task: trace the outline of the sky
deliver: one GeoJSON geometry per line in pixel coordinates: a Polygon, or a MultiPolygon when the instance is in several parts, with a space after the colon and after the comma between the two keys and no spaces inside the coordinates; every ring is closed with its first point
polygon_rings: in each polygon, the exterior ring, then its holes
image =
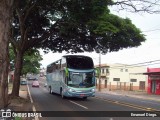
{"type": "MultiPolygon", "coordinates": [[[[146,67],[152,67],[156,68],[160,67],[160,53],[159,55],[160,49],[160,14],[139,13],[131,13],[123,11],[118,13],[116,12],[113,13],[121,17],[126,18],[126,17],[131,19],[133,24],[135,24],[138,29],[139,27],[142,32],[142,33],[146,35],[146,41],[142,43],[142,45],[138,47],[134,48],[130,48],[117,51],[119,52],[114,52],[108,53],[104,55],[101,55],[101,63],[104,64],[117,63],[124,64],[128,64],[130,65],[140,63],[145,63],[147,64],[142,64],[146,67]]],[[[53,53],[51,52],[47,54],[44,54],[42,51],[40,52],[43,57],[43,60],[41,61],[42,67],[46,67],[49,64],[59,59],[64,55],[66,55],[66,53],[65,52],[61,53],[53,53]]],[[[99,54],[97,53],[90,53],[84,52],[86,53],[77,53],[81,55],[86,55],[92,57],[95,65],[98,65],[99,63],[99,54]]]]}

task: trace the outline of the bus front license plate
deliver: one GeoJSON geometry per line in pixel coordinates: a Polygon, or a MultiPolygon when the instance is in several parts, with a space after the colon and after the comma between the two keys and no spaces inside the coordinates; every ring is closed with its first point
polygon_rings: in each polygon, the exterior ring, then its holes
{"type": "Polygon", "coordinates": [[[83,94],[79,95],[83,97],[85,95],[83,94]]]}

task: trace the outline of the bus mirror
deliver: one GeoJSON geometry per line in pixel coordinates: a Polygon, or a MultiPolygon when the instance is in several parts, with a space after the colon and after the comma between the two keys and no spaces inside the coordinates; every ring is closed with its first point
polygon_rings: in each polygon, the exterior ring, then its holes
{"type": "Polygon", "coordinates": [[[100,72],[100,69],[99,68],[95,68],[95,75],[98,76],[99,76],[100,72]]]}
{"type": "Polygon", "coordinates": [[[67,77],[69,73],[68,72],[68,68],[65,68],[65,74],[67,77]]]}

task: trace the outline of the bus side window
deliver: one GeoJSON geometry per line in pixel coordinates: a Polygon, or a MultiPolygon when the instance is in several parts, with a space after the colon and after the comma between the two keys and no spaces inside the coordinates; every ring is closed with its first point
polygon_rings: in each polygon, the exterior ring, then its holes
{"type": "Polygon", "coordinates": [[[62,58],[61,61],[61,69],[65,69],[63,68],[68,66],[66,66],[66,58],[62,58]]]}
{"type": "Polygon", "coordinates": [[[57,61],[56,64],[56,70],[60,70],[61,68],[61,59],[57,61]]]}
{"type": "Polygon", "coordinates": [[[56,69],[56,64],[54,62],[52,65],[52,71],[53,73],[56,69]]]}
{"type": "Polygon", "coordinates": [[[51,66],[48,66],[47,69],[47,73],[51,73],[51,66]]]}

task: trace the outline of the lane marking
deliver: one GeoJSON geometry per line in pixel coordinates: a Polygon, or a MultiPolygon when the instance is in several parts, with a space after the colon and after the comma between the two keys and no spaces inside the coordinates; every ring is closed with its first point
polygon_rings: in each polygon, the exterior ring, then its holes
{"type": "Polygon", "coordinates": [[[33,103],[33,100],[31,96],[30,90],[28,84],[28,80],[27,83],[28,92],[31,103],[33,103]]]}
{"type": "MultiPolygon", "coordinates": [[[[33,104],[33,101],[30,91],[28,84],[28,80],[27,83],[27,85],[29,97],[32,104],[33,104]]],[[[36,112],[36,109],[34,105],[32,105],[32,108],[33,112],[36,112]]],[[[36,116],[35,115],[35,120],[39,120],[40,119],[36,116]]]]}
{"type": "Polygon", "coordinates": [[[79,106],[85,109],[89,109],[88,108],[84,106],[73,101],[69,100],[70,102],[79,106]]]}
{"type": "Polygon", "coordinates": [[[94,97],[97,99],[101,100],[112,103],[121,105],[129,107],[138,109],[148,111],[155,111],[153,112],[159,111],[159,110],[151,108],[146,107],[133,104],[120,102],[121,101],[116,101],[108,99],[107,99],[100,97],[94,97]]]}
{"type": "Polygon", "coordinates": [[[147,101],[141,101],[141,102],[153,104],[158,105],[160,105],[160,103],[156,103],[147,101]]]}

